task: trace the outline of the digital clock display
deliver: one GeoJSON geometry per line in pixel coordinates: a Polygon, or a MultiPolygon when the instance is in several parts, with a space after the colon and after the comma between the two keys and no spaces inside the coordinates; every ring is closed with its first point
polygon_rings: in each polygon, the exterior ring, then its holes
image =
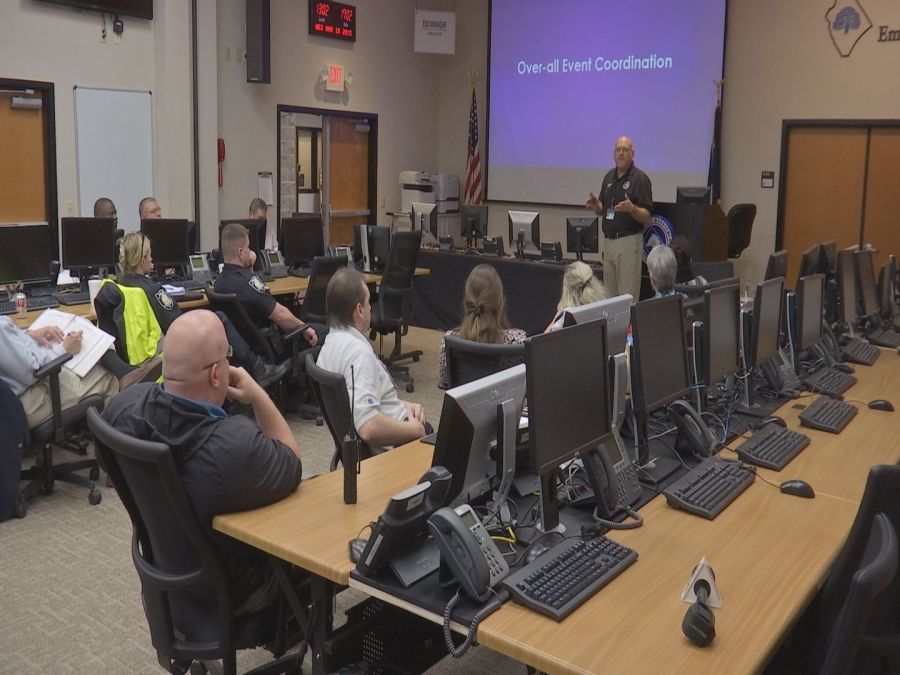
{"type": "Polygon", "coordinates": [[[309,34],[320,35],[348,41],[356,42],[356,7],[348,4],[319,0],[309,0],[309,34]]]}

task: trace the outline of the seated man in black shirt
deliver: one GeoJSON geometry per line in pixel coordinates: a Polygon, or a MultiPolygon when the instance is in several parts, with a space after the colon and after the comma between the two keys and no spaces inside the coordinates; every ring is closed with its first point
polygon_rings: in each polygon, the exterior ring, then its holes
{"type": "MultiPolygon", "coordinates": [[[[287,308],[270,295],[265,286],[253,271],[256,255],[249,247],[249,235],[246,228],[238,223],[231,223],[224,227],[221,234],[221,251],[224,266],[215,283],[215,290],[220,293],[235,293],[250,317],[261,329],[273,322],[285,333],[305,324],[287,308]]],[[[302,334],[309,346],[314,346],[324,339],[327,329],[324,325],[310,324],[302,334]]]]}
{"type": "MultiPolygon", "coordinates": [[[[212,536],[227,567],[234,592],[237,616],[266,607],[277,595],[277,587],[269,573],[269,567],[262,552],[212,530],[212,519],[217,514],[253,509],[279,500],[291,494],[300,483],[302,469],[298,444],[288,424],[264,390],[242,369],[228,365],[229,346],[220,320],[208,310],[194,310],[175,319],[167,334],[163,365],[164,385],[150,383],[134,386],[113,399],[102,415],[115,428],[133,437],[167,444],[172,450],[182,483],[197,515],[212,536]],[[221,407],[226,399],[253,406],[255,421],[243,416],[229,417],[221,407]]],[[[172,608],[185,626],[208,619],[210,598],[184,598],[172,608]]],[[[182,558],[171,563],[186,570],[194,560],[191,549],[168,553],[182,558]]]]}

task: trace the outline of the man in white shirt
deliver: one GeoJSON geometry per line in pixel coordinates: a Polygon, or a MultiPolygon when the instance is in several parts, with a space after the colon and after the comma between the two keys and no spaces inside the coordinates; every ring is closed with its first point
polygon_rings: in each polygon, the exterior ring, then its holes
{"type": "Polygon", "coordinates": [[[334,274],[326,290],[326,305],[330,330],[317,360],[319,367],[344,375],[353,411],[354,425],[360,437],[372,447],[392,447],[420,438],[426,433],[424,408],[419,404],[400,400],[391,377],[365,335],[369,331],[371,319],[370,295],[362,275],[350,268],[342,268],[334,274]]]}

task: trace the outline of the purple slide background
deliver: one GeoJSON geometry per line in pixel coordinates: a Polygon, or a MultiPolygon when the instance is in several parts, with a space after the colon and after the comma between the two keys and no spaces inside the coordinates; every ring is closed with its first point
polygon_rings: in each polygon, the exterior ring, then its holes
{"type": "Polygon", "coordinates": [[[647,171],[707,173],[716,91],[714,82],[722,77],[725,0],[492,0],[489,156],[490,166],[595,169],[612,168],[612,145],[619,134],[632,136],[636,149],[636,164],[647,171]],[[555,58],[572,60],[623,59],[632,54],[638,59],[652,55],[672,58],[673,66],[668,69],[518,75],[517,63],[545,63],[555,58]]]}

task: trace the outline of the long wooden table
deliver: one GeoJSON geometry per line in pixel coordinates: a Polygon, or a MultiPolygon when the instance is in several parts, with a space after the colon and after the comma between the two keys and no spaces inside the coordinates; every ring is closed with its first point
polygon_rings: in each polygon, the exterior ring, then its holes
{"type": "MultiPolygon", "coordinates": [[[[532,666],[555,673],[636,672],[752,672],[761,669],[816,592],[846,536],[858,507],[870,465],[900,460],[900,413],[873,411],[863,405],[855,420],[838,436],[803,429],[813,438],[809,447],[781,472],[760,471],[775,483],[792,477],[809,481],[818,494],[810,500],[782,494],[777,488],[758,480],[712,522],[669,508],[661,495],[643,508],[644,526],[636,530],[610,533],[610,537],[638,551],[639,561],[560,624],[510,602],[480,624],[478,635],[480,643],[532,666]],[[709,558],[724,598],[723,608],[716,610],[717,640],[703,650],[692,646],[680,632],[681,620],[688,606],[679,599],[694,566],[703,555],[709,558]]],[[[214,528],[333,582],[373,592],[367,585],[348,578],[353,565],[348,558],[347,543],[382,512],[390,496],[415,483],[430,464],[433,447],[416,442],[364,461],[358,487],[359,502],[349,507],[342,502],[342,476],[339,471],[306,481],[289,498],[259,510],[215,517],[214,528]]],[[[900,358],[886,349],[874,368],[856,367],[860,383],[845,394],[846,399],[890,398],[900,383],[900,358]]],[[[796,406],[810,402],[801,398],[778,411],[792,428],[798,427],[796,406]]]]}
{"type": "MultiPolygon", "coordinates": [[[[308,290],[309,279],[305,277],[297,277],[289,276],[267,281],[267,287],[272,295],[290,295],[308,290]]],[[[81,305],[59,306],[59,310],[85,317],[92,321],[97,320],[91,304],[86,303],[81,305]]],[[[26,328],[37,319],[44,309],[28,311],[24,317],[16,316],[12,317],[17,326],[21,328],[26,328]]],[[[187,300],[178,302],[179,307],[185,310],[208,307],[209,303],[205,296],[200,299],[187,300]]],[[[382,279],[380,274],[364,273],[363,277],[367,284],[376,284],[382,279]]],[[[429,275],[431,270],[424,268],[417,268],[415,272],[416,277],[429,275]]]]}

